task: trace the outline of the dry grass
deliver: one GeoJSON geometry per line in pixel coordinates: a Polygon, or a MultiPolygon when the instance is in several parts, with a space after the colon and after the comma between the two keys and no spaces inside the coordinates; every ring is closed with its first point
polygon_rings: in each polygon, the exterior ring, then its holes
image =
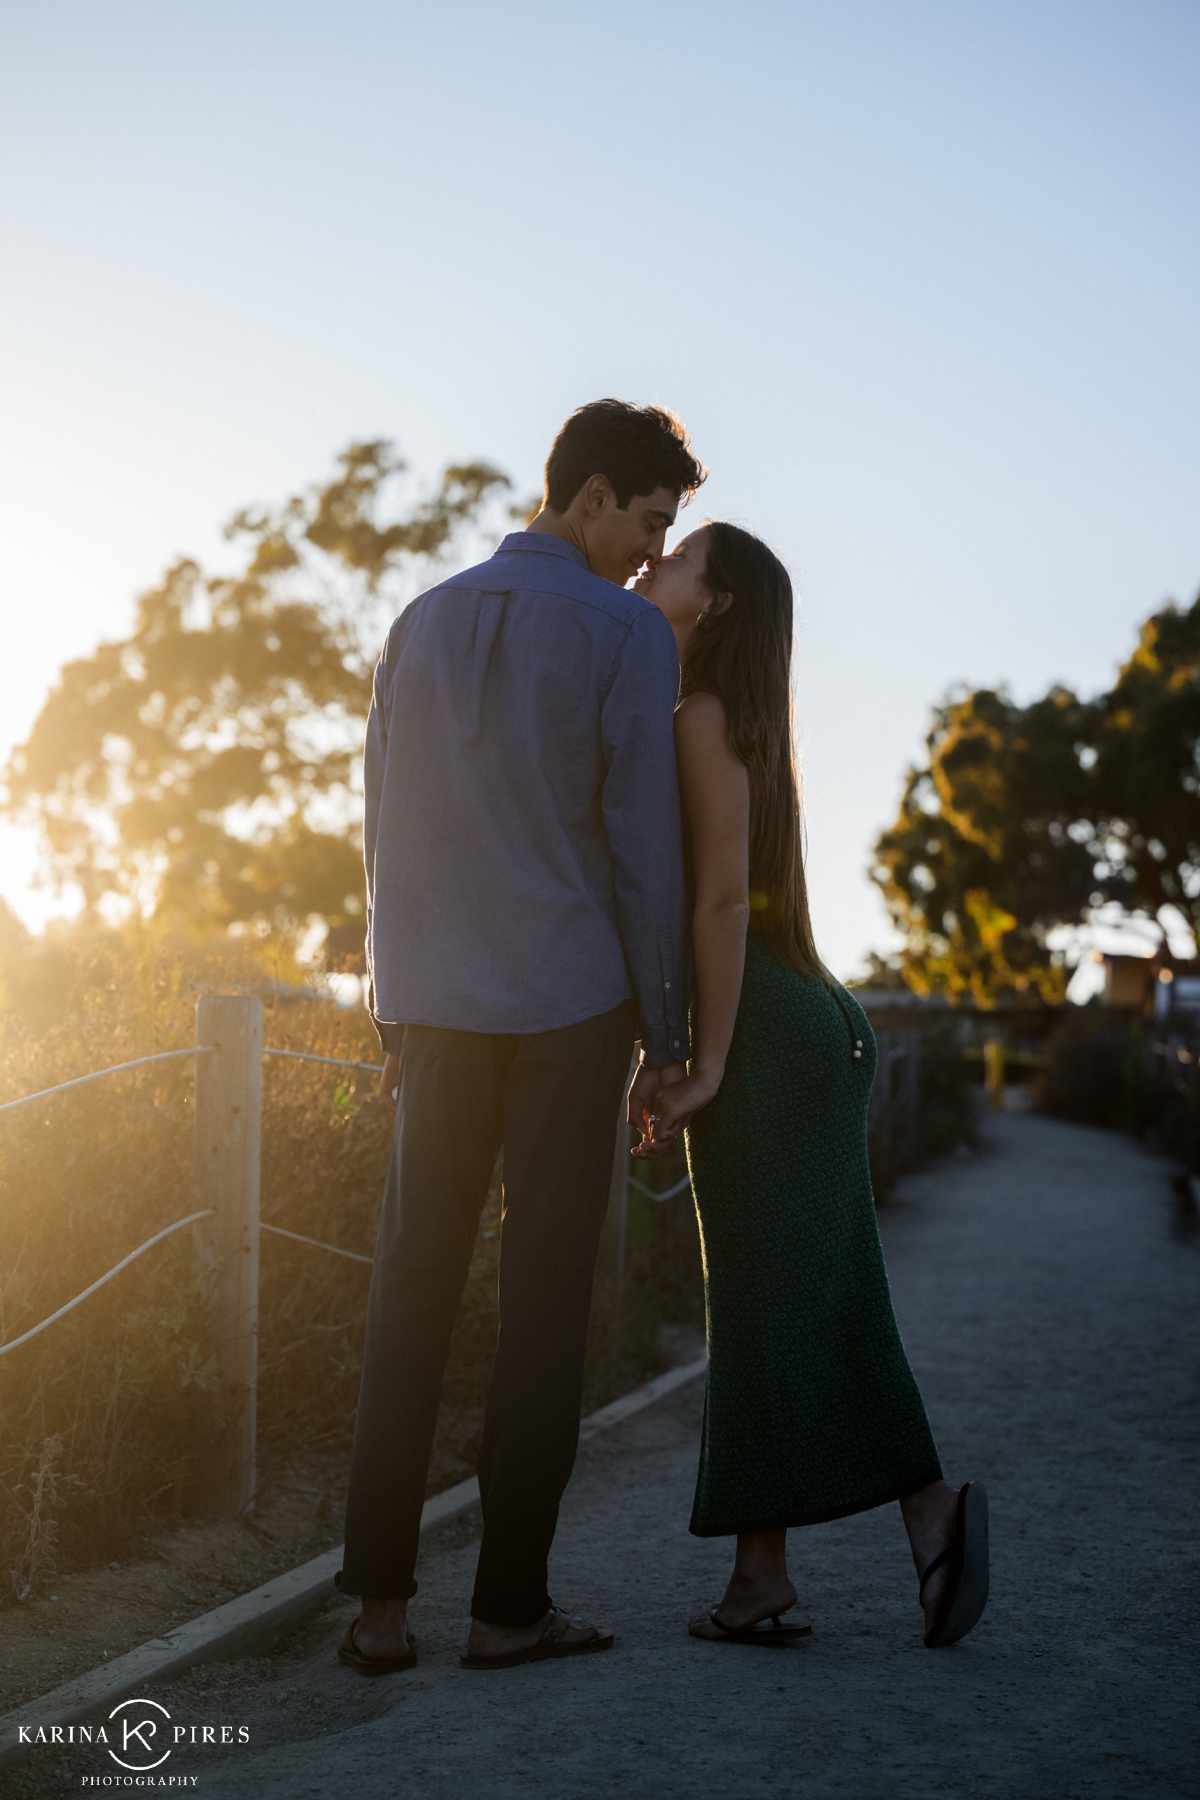
{"type": "Polygon", "coordinates": [[[44,1441],[41,1458],[30,1484],[19,1484],[15,1496],[18,1502],[9,1521],[5,1547],[9,1570],[9,1596],[18,1601],[29,1598],[58,1570],[54,1554],[57,1538],[57,1487],[58,1463],[63,1451],[63,1437],[56,1435],[44,1441]]]}
{"type": "MultiPolygon", "coordinates": [[[[57,1324],[0,1361],[0,1592],[36,1591],[55,1564],[76,1568],[107,1560],[150,1520],[189,1516],[200,1471],[222,1425],[209,1318],[191,1275],[191,1232],[185,1229],[156,1247],[57,1324]]],[[[47,1316],[164,1225],[191,1212],[192,1064],[185,1059],[116,1076],[0,1118],[0,1342],[8,1342],[47,1316]]],[[[115,935],[54,949],[40,982],[25,968],[0,1041],[0,1102],[136,1056],[193,1043],[196,994],[263,988],[269,965],[248,951],[213,952],[115,935]]],[[[260,1291],[259,1459],[264,1480],[350,1448],[369,1273],[367,1267],[264,1233],[260,1291]]],[[[368,1256],[372,1251],[392,1125],[369,1076],[267,1058],[264,1065],[262,1218],[368,1256]]],[[[619,1312],[600,1294],[593,1315],[587,1405],[601,1404],[659,1366],[659,1325],[663,1318],[696,1318],[699,1307],[698,1251],[687,1198],[683,1206],[641,1206],[632,1219],[630,1276],[619,1312]]],[[[496,1334],[497,1196],[485,1215],[451,1351],[430,1490],[463,1478],[472,1466],[496,1334]]],[[[375,1061],[378,1046],[365,1015],[319,1000],[268,997],[264,1041],[277,1047],[375,1061]]]]}

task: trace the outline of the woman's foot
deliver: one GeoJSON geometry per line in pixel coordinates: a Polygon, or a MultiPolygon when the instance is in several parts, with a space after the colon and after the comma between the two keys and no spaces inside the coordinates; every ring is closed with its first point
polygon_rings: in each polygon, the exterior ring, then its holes
{"type": "MultiPolygon", "coordinates": [[[[926,1570],[950,1545],[954,1537],[958,1515],[958,1490],[942,1480],[902,1498],[900,1504],[918,1578],[923,1579],[926,1570]]],[[[919,1597],[925,1614],[927,1635],[933,1623],[945,1586],[951,1575],[950,1562],[948,1558],[931,1576],[919,1597]]]]}
{"type": "MultiPolygon", "coordinates": [[[[755,1584],[739,1578],[735,1570],[722,1600],[716,1610],[723,1624],[732,1630],[744,1629],[776,1616],[785,1614],[797,1601],[796,1590],[787,1577],[777,1578],[768,1584],[755,1584]]],[[[718,1641],[724,1635],[705,1613],[688,1622],[689,1635],[718,1641]]]]}

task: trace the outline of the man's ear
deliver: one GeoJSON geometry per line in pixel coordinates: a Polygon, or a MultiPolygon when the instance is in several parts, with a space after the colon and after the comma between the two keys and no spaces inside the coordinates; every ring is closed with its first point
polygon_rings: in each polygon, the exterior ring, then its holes
{"type": "Polygon", "coordinates": [[[579,495],[584,511],[591,517],[598,517],[609,504],[616,505],[616,493],[606,475],[594,474],[584,483],[579,495]]]}

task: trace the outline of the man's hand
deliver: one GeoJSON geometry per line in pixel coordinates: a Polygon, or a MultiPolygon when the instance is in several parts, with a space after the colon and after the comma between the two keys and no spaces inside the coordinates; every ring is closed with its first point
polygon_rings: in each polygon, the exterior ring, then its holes
{"type": "Polygon", "coordinates": [[[720,1084],[719,1079],[696,1072],[682,1080],[660,1085],[642,1131],[642,1142],[630,1152],[636,1158],[654,1158],[665,1154],[681,1132],[689,1126],[695,1114],[715,1097],[720,1084]]]}
{"type": "Polygon", "coordinates": [[[686,1063],[673,1063],[660,1068],[650,1068],[643,1064],[638,1069],[630,1088],[627,1109],[628,1122],[639,1131],[644,1142],[653,1136],[654,1126],[648,1115],[655,1110],[654,1101],[661,1089],[685,1079],[687,1075],[686,1063]]]}
{"type": "Polygon", "coordinates": [[[397,1053],[385,1053],[385,1060],[380,1081],[380,1093],[385,1105],[394,1115],[397,1109],[400,1068],[400,1058],[397,1053]]]}

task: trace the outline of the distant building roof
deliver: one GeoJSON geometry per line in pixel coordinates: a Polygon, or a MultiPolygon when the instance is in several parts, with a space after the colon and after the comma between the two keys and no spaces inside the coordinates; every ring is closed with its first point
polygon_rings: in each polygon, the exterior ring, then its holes
{"type": "Polygon", "coordinates": [[[1107,954],[1103,957],[1104,971],[1104,986],[1101,996],[1101,1003],[1106,1006],[1142,1009],[1149,998],[1157,976],[1157,961],[1151,956],[1107,954]]]}

